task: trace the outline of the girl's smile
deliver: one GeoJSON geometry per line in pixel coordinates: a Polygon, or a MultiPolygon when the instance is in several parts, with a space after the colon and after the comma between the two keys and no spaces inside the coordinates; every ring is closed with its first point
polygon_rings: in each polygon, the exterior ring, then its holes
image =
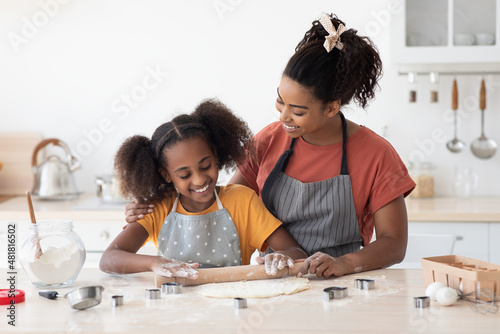
{"type": "Polygon", "coordinates": [[[183,140],[164,150],[166,165],[166,170],[160,170],[160,172],[167,182],[172,182],[180,195],[180,201],[185,210],[191,212],[200,212],[205,210],[211,206],[215,200],[214,192],[218,177],[217,159],[213,151],[202,137],[195,137],[183,140]]]}

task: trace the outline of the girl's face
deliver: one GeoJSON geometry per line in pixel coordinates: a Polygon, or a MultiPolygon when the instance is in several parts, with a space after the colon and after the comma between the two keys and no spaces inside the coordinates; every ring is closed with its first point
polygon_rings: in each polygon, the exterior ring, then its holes
{"type": "Polygon", "coordinates": [[[276,102],[276,107],[280,114],[280,119],[283,128],[290,137],[295,138],[302,137],[307,141],[313,144],[318,142],[325,133],[331,132],[331,128],[330,123],[339,110],[341,104],[337,101],[333,102],[326,105],[314,97],[312,93],[305,87],[283,75],[278,90],[278,96],[276,102]]]}
{"type": "Polygon", "coordinates": [[[165,157],[167,163],[166,172],[160,169],[160,172],[167,182],[173,182],[173,183],[180,195],[180,200],[184,208],[190,212],[200,212],[210,207],[215,200],[214,189],[215,189],[218,177],[217,158],[213,151],[205,140],[199,137],[195,137],[181,141],[164,151],[165,157]]]}

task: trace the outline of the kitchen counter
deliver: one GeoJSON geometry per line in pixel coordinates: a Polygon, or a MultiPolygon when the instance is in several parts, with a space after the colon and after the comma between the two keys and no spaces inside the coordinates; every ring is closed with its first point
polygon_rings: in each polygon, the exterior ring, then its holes
{"type": "MultiPolygon", "coordinates": [[[[57,200],[53,201],[45,200],[40,200],[33,196],[33,205],[37,219],[61,219],[84,220],[92,220],[97,218],[101,220],[118,220],[124,222],[125,203],[116,203],[111,204],[105,203],[101,203],[95,195],[91,194],[81,194],[78,198],[70,200],[57,200]]],[[[0,204],[0,220],[19,221],[29,221],[30,219],[28,210],[27,201],[25,196],[16,196],[1,203],[0,204]]]]}
{"type": "MultiPolygon", "coordinates": [[[[497,333],[500,326],[500,313],[477,314],[464,300],[459,300],[454,306],[444,307],[435,302],[425,309],[415,309],[412,297],[424,295],[425,289],[421,270],[385,269],[324,280],[311,277],[311,289],[296,294],[265,299],[248,299],[248,308],[236,310],[232,299],[219,299],[203,297],[195,293],[195,287],[184,287],[182,295],[162,295],[161,300],[145,300],[145,289],[155,287],[153,274],[147,273],[120,276],[102,273],[97,269],[84,269],[73,285],[75,287],[100,284],[105,287],[101,304],[90,309],[79,311],[73,310],[64,298],[50,300],[40,297],[37,289],[27,279],[22,269],[18,268],[16,279],[17,288],[26,291],[26,301],[15,306],[16,327],[8,330],[5,307],[0,328],[17,333],[55,333],[84,332],[89,333],[130,332],[235,333],[304,333],[325,332],[358,333],[366,332],[395,333],[497,333]],[[348,286],[348,297],[327,302],[323,300],[323,289],[332,286],[348,286]],[[357,290],[353,287],[355,278],[375,279],[375,290],[357,290]],[[111,295],[124,294],[124,305],[113,309],[111,305],[111,295]]],[[[2,280],[7,276],[6,270],[0,269],[2,280]]],[[[60,296],[69,289],[59,289],[60,296]]]]}
{"type": "Polygon", "coordinates": [[[408,220],[412,222],[500,222],[500,198],[480,198],[482,197],[468,198],[438,197],[436,198],[407,198],[406,203],[408,214],[408,220]]]}
{"type": "MultiPolygon", "coordinates": [[[[435,198],[407,198],[406,202],[408,213],[408,220],[412,222],[500,222],[500,198],[465,198],[437,197],[435,198]]],[[[109,204],[102,204],[94,194],[83,194],[78,199],[63,201],[47,201],[34,199],[34,205],[37,219],[60,218],[86,220],[91,220],[97,217],[101,220],[115,220],[124,221],[124,213],[125,203],[109,204]]],[[[25,196],[17,196],[0,203],[0,220],[23,221],[29,221],[29,216],[25,196]]]]}

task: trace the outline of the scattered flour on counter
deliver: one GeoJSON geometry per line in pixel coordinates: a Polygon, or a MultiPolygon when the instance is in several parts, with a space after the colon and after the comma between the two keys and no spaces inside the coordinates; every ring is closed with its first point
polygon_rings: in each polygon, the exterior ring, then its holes
{"type": "Polygon", "coordinates": [[[81,255],[76,245],[72,244],[58,248],[50,247],[43,251],[43,254],[37,259],[29,263],[29,267],[33,275],[41,282],[48,284],[56,284],[65,282],[71,278],[78,271],[81,260],[81,255]]]}

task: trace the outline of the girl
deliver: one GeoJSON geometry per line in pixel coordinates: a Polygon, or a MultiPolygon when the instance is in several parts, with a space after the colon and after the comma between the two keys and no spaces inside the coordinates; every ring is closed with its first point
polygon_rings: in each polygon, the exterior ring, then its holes
{"type": "MultiPolygon", "coordinates": [[[[398,154],[388,142],[367,128],[346,120],[341,110],[353,100],[364,108],[375,95],[375,89],[382,72],[382,65],[378,52],[369,38],[358,36],[355,30],[346,28],[344,23],[335,16],[324,14],[320,20],[316,20],[300,42],[285,69],[277,90],[276,108],[280,114],[280,121],[268,125],[254,137],[256,144],[256,159],[249,158],[241,164],[229,183],[246,185],[257,192],[271,212],[284,223],[286,229],[309,255],[300,272],[324,277],[337,276],[386,267],[401,261],[405,255],[407,240],[407,217],[404,199],[415,186],[398,154]],[[376,241],[370,243],[375,227],[376,241]]],[[[146,207],[129,204],[127,208],[128,222],[148,212],[146,207]]]]}
{"type": "Polygon", "coordinates": [[[138,222],[129,224],[116,238],[103,254],[100,263],[101,270],[112,273],[128,273],[151,271],[160,275],[196,278],[198,266],[207,267],[249,264],[251,255],[255,249],[264,250],[269,246],[278,253],[259,261],[266,264],[266,273],[273,274],[287,265],[293,266],[293,259],[306,258],[305,254],[281,225],[280,221],[270,214],[253,190],[239,185],[216,187],[219,169],[234,167],[235,163],[244,161],[246,151],[251,152],[251,134],[247,126],[219,101],[202,102],[191,115],[181,115],[157,128],[151,139],[141,136],[132,136],[120,147],[115,158],[115,166],[120,178],[124,195],[135,197],[138,201],[155,203],[152,213],[138,222]],[[135,254],[148,239],[157,245],[158,256],[135,254]]]}

